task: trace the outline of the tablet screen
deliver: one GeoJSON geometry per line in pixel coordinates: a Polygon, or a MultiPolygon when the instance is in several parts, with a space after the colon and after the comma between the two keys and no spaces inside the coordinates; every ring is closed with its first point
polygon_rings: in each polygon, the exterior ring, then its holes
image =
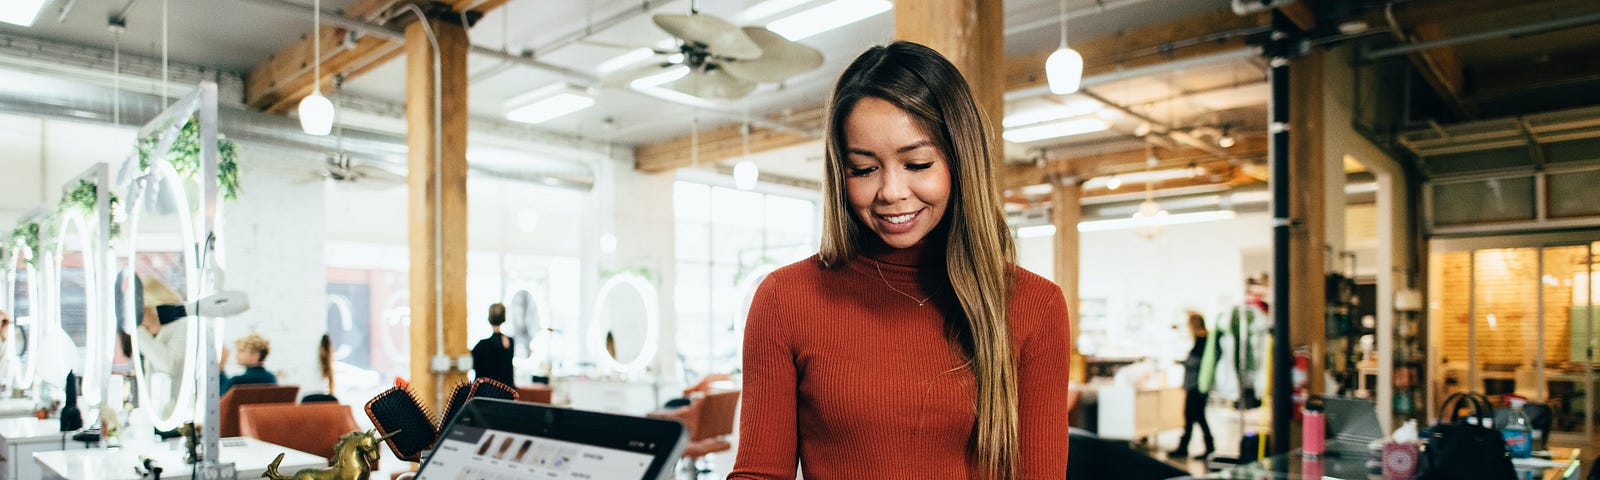
{"type": "Polygon", "coordinates": [[[669,460],[675,461],[682,434],[680,425],[655,419],[619,416],[508,402],[489,402],[474,399],[449,427],[419,473],[418,480],[496,480],[529,479],[643,480],[653,478],[669,460]]]}

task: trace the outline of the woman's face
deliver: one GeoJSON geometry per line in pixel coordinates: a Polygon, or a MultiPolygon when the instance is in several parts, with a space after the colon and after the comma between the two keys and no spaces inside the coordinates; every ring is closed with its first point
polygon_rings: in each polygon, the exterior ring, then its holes
{"type": "Polygon", "coordinates": [[[951,192],[951,175],[945,154],[909,113],[882,99],[867,97],[858,101],[845,121],[845,177],[850,210],[891,248],[906,248],[921,243],[943,218],[951,192]]]}

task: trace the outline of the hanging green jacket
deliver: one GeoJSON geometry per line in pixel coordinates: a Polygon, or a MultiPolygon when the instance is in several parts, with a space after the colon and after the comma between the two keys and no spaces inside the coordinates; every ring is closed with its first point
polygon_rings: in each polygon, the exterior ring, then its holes
{"type": "Polygon", "coordinates": [[[1219,340],[1224,334],[1238,335],[1240,347],[1234,352],[1241,357],[1235,365],[1245,367],[1240,369],[1244,371],[1252,370],[1256,364],[1254,348],[1250,348],[1253,332],[1252,326],[1255,320],[1255,310],[1244,307],[1234,307],[1231,311],[1229,322],[1213,322],[1202,359],[1198,383],[1200,392],[1210,392],[1215,380],[1215,371],[1220,353],[1219,340]],[[1240,317],[1243,310],[1243,318],[1240,317]]]}

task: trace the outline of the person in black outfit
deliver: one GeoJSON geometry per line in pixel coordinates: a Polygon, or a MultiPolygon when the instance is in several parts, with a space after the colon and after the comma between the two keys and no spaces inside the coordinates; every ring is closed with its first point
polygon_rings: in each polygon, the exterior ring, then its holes
{"type": "Polygon", "coordinates": [[[477,343],[472,350],[473,366],[477,378],[489,378],[511,387],[515,387],[513,368],[514,342],[512,338],[501,333],[501,326],[505,321],[505,307],[498,302],[489,307],[489,322],[493,329],[493,334],[477,343]]]}
{"type": "Polygon", "coordinates": [[[1214,439],[1205,416],[1205,411],[1210,383],[1209,379],[1202,383],[1201,377],[1203,373],[1210,374],[1213,368],[1202,368],[1208,335],[1203,316],[1191,310],[1188,314],[1189,327],[1194,337],[1194,343],[1185,362],[1184,386],[1186,391],[1184,412],[1185,422],[1182,435],[1175,450],[1168,454],[1169,458],[1175,458],[1187,455],[1192,427],[1198,423],[1206,450],[1195,459],[1204,459],[1215,451],[1214,439]]]}

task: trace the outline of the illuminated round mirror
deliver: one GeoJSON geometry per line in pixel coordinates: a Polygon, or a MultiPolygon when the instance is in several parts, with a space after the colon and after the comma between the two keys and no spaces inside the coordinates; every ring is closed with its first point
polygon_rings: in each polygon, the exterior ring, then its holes
{"type": "Polygon", "coordinates": [[[655,358],[659,333],[658,293],[654,286],[643,277],[636,274],[626,273],[611,277],[600,288],[595,301],[593,322],[590,327],[591,346],[599,352],[602,359],[611,369],[621,372],[637,371],[649,365],[655,358]]]}
{"type": "Polygon", "coordinates": [[[182,181],[169,164],[157,161],[149,167],[151,172],[131,185],[128,219],[123,229],[126,263],[115,288],[119,289],[121,326],[134,340],[132,369],[135,374],[140,408],[158,430],[170,430],[193,418],[197,398],[195,374],[198,345],[199,323],[181,315],[181,305],[193,298],[199,282],[196,259],[196,243],[188,198],[182,181]]]}
{"type": "Polygon", "coordinates": [[[0,362],[0,378],[7,387],[14,389],[25,389],[32,385],[34,365],[29,354],[37,350],[33,334],[29,334],[37,316],[39,298],[38,273],[32,264],[35,252],[24,245],[14,245],[6,270],[6,275],[10,279],[9,312],[13,321],[10,331],[5,332],[6,358],[0,362]]]}
{"type": "Polygon", "coordinates": [[[53,296],[57,308],[53,323],[66,338],[55,338],[57,330],[51,329],[45,337],[50,345],[72,346],[61,350],[49,349],[55,358],[41,358],[47,368],[40,371],[45,382],[60,385],[67,371],[72,371],[84,379],[81,394],[93,403],[99,403],[101,386],[110,363],[109,331],[101,297],[99,270],[102,253],[97,251],[99,243],[94,241],[95,225],[88,216],[74,208],[58,213],[55,239],[53,296]]]}

